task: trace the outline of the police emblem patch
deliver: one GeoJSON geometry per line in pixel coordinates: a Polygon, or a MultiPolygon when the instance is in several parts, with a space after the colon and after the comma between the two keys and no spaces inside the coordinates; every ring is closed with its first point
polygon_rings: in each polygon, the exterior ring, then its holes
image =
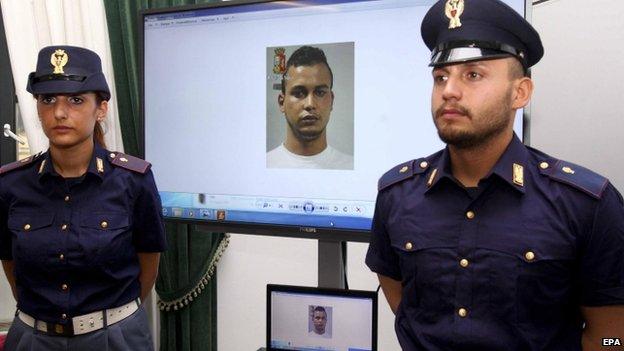
{"type": "Polygon", "coordinates": [[[62,49],[58,49],[53,52],[51,56],[51,63],[54,68],[53,74],[63,74],[65,73],[63,67],[67,64],[68,60],[68,56],[66,52],[62,49]]]}
{"type": "Polygon", "coordinates": [[[464,10],[464,0],[447,0],[445,8],[445,12],[446,16],[450,19],[449,28],[450,29],[461,27],[462,25],[460,18],[464,10]]]}

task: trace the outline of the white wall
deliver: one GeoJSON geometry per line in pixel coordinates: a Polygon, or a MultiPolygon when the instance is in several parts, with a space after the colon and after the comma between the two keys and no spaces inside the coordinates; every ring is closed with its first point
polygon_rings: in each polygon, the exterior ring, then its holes
{"type": "Polygon", "coordinates": [[[534,69],[533,73],[536,89],[531,112],[531,145],[552,155],[587,167],[609,178],[620,192],[624,191],[624,1],[600,0],[553,0],[533,7],[533,22],[540,33],[545,47],[545,57],[534,69]]]}
{"type": "MultiPolygon", "coordinates": [[[[265,344],[266,336],[266,283],[312,286],[317,286],[318,273],[317,262],[318,255],[317,241],[305,239],[281,238],[262,236],[232,234],[230,244],[218,265],[217,273],[218,279],[218,336],[218,351],[241,350],[256,350],[265,344]],[[245,336],[241,337],[242,330],[245,336]]],[[[368,244],[360,243],[348,243],[348,265],[347,274],[350,288],[362,290],[375,290],[378,284],[376,276],[363,266],[364,258],[368,244]]],[[[380,291],[379,308],[379,350],[389,351],[400,350],[393,329],[394,318],[382,293],[380,291]]]]}
{"type": "Polygon", "coordinates": [[[5,276],[3,271],[0,271],[0,321],[7,320],[12,320],[15,313],[16,303],[12,295],[11,290],[5,276]]]}
{"type": "MultiPolygon", "coordinates": [[[[610,178],[620,191],[624,191],[624,59],[624,1],[602,0],[551,0],[533,8],[532,22],[541,35],[546,53],[544,59],[532,70],[536,88],[531,109],[532,118],[530,137],[530,144],[554,156],[584,165],[610,178]]],[[[227,250],[218,270],[218,347],[219,351],[242,350],[255,350],[265,343],[265,284],[269,282],[308,285],[316,285],[317,247],[315,241],[238,235],[232,237],[232,244],[227,250]]],[[[372,290],[377,288],[377,279],[363,264],[367,245],[359,243],[350,243],[348,247],[348,278],[350,288],[372,290]]],[[[393,328],[393,317],[380,291],[379,350],[400,351],[393,328]]]]}
{"type": "Polygon", "coordinates": [[[218,311],[217,319],[218,327],[218,350],[227,351],[255,351],[266,343],[266,283],[317,286],[317,242],[313,240],[232,234],[228,248],[218,265],[217,273],[218,281],[217,297],[218,311]]]}

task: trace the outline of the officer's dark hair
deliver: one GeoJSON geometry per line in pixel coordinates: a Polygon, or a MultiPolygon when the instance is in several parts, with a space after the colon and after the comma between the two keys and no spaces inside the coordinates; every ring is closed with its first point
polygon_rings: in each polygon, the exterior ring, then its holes
{"type": "MultiPolygon", "coordinates": [[[[104,131],[100,122],[96,121],[94,128],[93,135],[94,139],[102,148],[106,148],[104,137],[104,131]]],[[[96,91],[96,103],[99,107],[103,101],[109,101],[109,96],[106,92],[96,91]]]]}
{"type": "Polygon", "coordinates": [[[318,48],[309,46],[302,46],[293,52],[287,61],[286,68],[286,72],[282,75],[281,90],[283,95],[285,93],[285,89],[288,69],[291,67],[308,66],[312,66],[318,64],[324,64],[328,68],[331,78],[330,85],[330,89],[333,88],[333,73],[322,50],[318,48]]]}
{"type": "Polygon", "coordinates": [[[313,313],[316,312],[323,312],[327,318],[327,313],[324,307],[320,306],[316,306],[313,311],[313,313]]]}
{"type": "Polygon", "coordinates": [[[509,71],[510,79],[512,80],[519,79],[524,77],[528,77],[528,72],[524,67],[520,61],[516,59],[512,59],[514,60],[509,60],[509,71]]]}

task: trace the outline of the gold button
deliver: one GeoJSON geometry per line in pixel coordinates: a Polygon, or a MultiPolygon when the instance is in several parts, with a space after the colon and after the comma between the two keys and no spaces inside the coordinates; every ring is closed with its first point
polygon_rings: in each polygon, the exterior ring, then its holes
{"type": "Polygon", "coordinates": [[[64,198],[64,201],[67,202],[70,200],[70,196],[68,195],[67,194],[64,198]]]}
{"type": "Polygon", "coordinates": [[[534,260],[535,256],[535,254],[531,251],[529,251],[525,253],[525,257],[527,261],[531,261],[534,260]]]}
{"type": "Polygon", "coordinates": [[[68,286],[67,284],[62,284],[61,288],[63,291],[67,291],[69,287],[68,286]]]}
{"type": "Polygon", "coordinates": [[[423,161],[420,163],[420,167],[423,169],[427,168],[428,164],[428,162],[427,161],[423,161]]]}
{"type": "Polygon", "coordinates": [[[473,211],[469,211],[466,213],[466,217],[469,219],[473,219],[475,217],[475,213],[473,211]]]}
{"type": "Polygon", "coordinates": [[[115,158],[116,156],[116,154],[115,153],[111,153],[108,155],[112,158],[115,158]]]}
{"type": "Polygon", "coordinates": [[[67,319],[68,316],[64,313],[61,315],[62,320],[63,319],[67,319]]]}
{"type": "Polygon", "coordinates": [[[60,260],[64,260],[65,257],[64,254],[60,254],[59,257],[60,260]]]}
{"type": "Polygon", "coordinates": [[[539,166],[542,169],[547,169],[549,166],[550,165],[546,162],[541,162],[539,166]]]}
{"type": "Polygon", "coordinates": [[[100,225],[101,225],[102,228],[106,228],[108,227],[108,223],[106,221],[102,221],[100,225]]]}
{"type": "Polygon", "coordinates": [[[25,224],[23,228],[26,232],[27,231],[31,229],[31,225],[29,224],[25,224]]]}
{"type": "Polygon", "coordinates": [[[466,267],[469,265],[469,261],[466,259],[461,259],[460,262],[460,266],[465,268],[466,267]]]}
{"type": "Polygon", "coordinates": [[[408,250],[412,250],[413,246],[414,245],[410,242],[407,242],[405,245],[405,249],[408,250]]]}
{"type": "Polygon", "coordinates": [[[458,315],[463,318],[467,316],[468,312],[465,308],[460,308],[458,311],[458,315]]]}
{"type": "Polygon", "coordinates": [[[63,224],[61,227],[61,231],[62,229],[63,231],[67,229],[68,225],[67,224],[63,224]]]}

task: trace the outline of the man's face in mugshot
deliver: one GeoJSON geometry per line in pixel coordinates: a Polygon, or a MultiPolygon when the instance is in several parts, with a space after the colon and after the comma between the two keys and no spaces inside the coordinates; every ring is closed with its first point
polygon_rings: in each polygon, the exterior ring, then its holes
{"type": "Polygon", "coordinates": [[[313,319],[314,329],[317,334],[321,334],[325,333],[325,329],[327,321],[327,315],[325,311],[319,311],[315,310],[313,313],[313,319]]]}
{"type": "Polygon", "coordinates": [[[284,113],[289,126],[296,138],[302,141],[311,141],[320,137],[325,131],[333,106],[334,95],[331,88],[331,73],[325,64],[321,63],[310,66],[290,66],[286,74],[284,93],[280,94],[278,100],[280,111],[284,113]]]}

